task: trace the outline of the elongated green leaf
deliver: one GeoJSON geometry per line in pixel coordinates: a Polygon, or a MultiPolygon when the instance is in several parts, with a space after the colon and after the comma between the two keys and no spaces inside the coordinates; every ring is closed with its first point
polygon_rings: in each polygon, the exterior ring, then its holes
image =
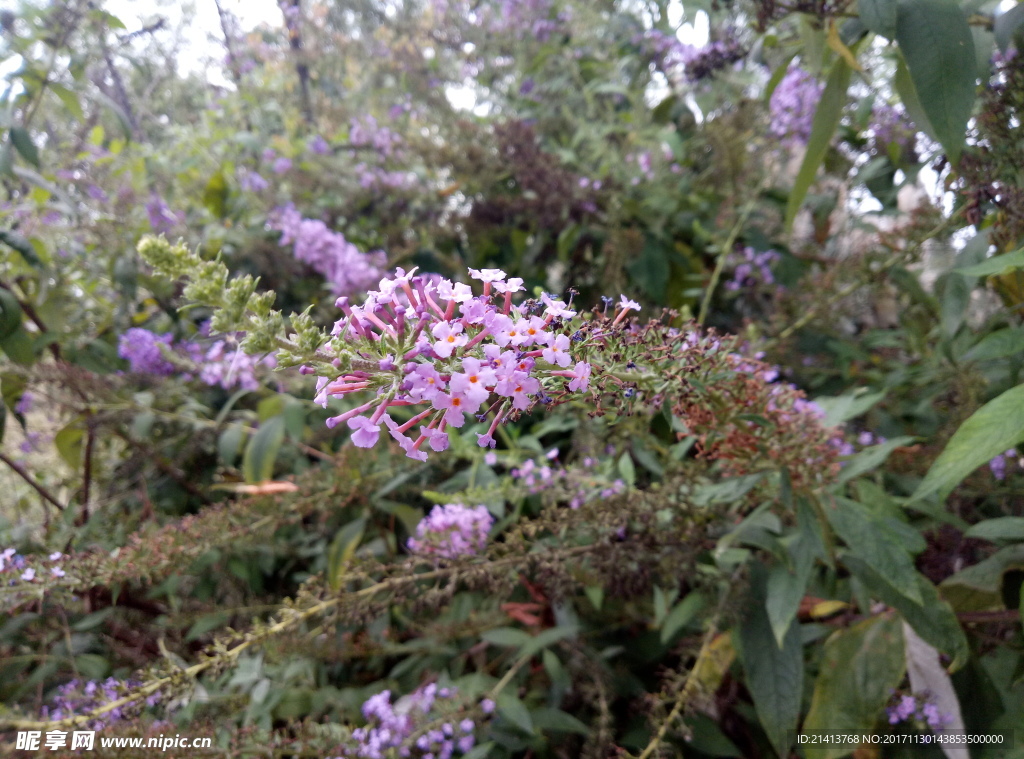
{"type": "Polygon", "coordinates": [[[4,243],[19,253],[28,265],[38,269],[43,267],[43,262],[39,257],[31,243],[21,235],[10,230],[0,230],[0,242],[4,243]]]}
{"type": "Polygon", "coordinates": [[[1004,273],[1008,271],[1024,269],[1024,248],[1013,252],[995,256],[975,265],[955,270],[962,275],[978,277],[1004,273]]]}
{"type": "Polygon", "coordinates": [[[1024,540],[1024,517],[1002,517],[986,520],[975,524],[965,533],[965,537],[982,539],[992,541],[1015,541],[1024,540]]]}
{"type": "Polygon", "coordinates": [[[12,334],[21,326],[22,320],[22,310],[19,302],[12,292],[4,288],[0,288],[0,342],[12,334]]]}
{"type": "Polygon", "coordinates": [[[1024,440],[1024,385],[1018,385],[984,405],[963,423],[950,440],[946,447],[933,464],[913,496],[914,500],[921,499],[938,492],[942,499],[971,472],[994,457],[1024,440]]]}
{"type": "Polygon", "coordinates": [[[813,398],[814,402],[824,409],[826,414],[822,422],[823,426],[829,427],[837,425],[862,415],[872,408],[886,396],[885,391],[874,393],[865,392],[861,389],[839,396],[820,396],[813,398]]]}
{"type": "Polygon", "coordinates": [[[904,436],[889,440],[882,444],[869,447],[861,451],[847,461],[837,480],[840,483],[844,483],[876,468],[886,461],[891,453],[898,447],[904,446],[914,442],[912,437],[904,436]]]}
{"type": "Polygon", "coordinates": [[[485,631],[481,636],[482,639],[499,646],[508,647],[521,647],[527,645],[532,639],[530,635],[524,631],[517,628],[504,627],[485,631]]]}
{"type": "Polygon", "coordinates": [[[906,596],[893,588],[886,577],[855,557],[849,557],[845,563],[871,594],[884,603],[896,609],[919,636],[933,646],[951,657],[950,670],[956,670],[965,664],[971,653],[963,630],[950,604],[941,598],[936,587],[926,578],[918,573],[914,574],[919,594],[924,601],[920,604],[910,601],[906,596]]]}
{"type": "Polygon", "coordinates": [[[38,150],[29,133],[24,127],[13,127],[10,131],[10,135],[11,141],[19,154],[27,161],[37,168],[40,166],[40,162],[38,150]]]}
{"type": "Polygon", "coordinates": [[[561,640],[578,635],[579,630],[577,626],[573,624],[559,626],[545,630],[522,645],[518,654],[519,657],[530,657],[542,650],[561,640]]]}
{"type": "MultiPolygon", "coordinates": [[[[870,732],[889,699],[904,677],[905,669],[904,645],[901,620],[893,615],[880,615],[865,620],[849,628],[836,632],[826,641],[809,711],[802,726],[805,733],[821,731],[859,733],[870,732]]],[[[822,759],[834,759],[849,754],[851,750],[841,747],[826,747],[813,753],[822,759]]]]}
{"type": "Polygon", "coordinates": [[[523,702],[516,696],[508,691],[502,691],[497,697],[497,710],[499,715],[524,732],[530,734],[534,734],[534,725],[529,711],[523,702]]]}
{"type": "Polygon", "coordinates": [[[692,621],[705,605],[705,600],[702,595],[695,591],[690,593],[667,614],[662,626],[661,635],[661,643],[666,644],[684,627],[692,621]]]}
{"type": "Polygon", "coordinates": [[[589,735],[590,729],[578,719],[563,711],[553,708],[540,708],[531,712],[532,724],[540,730],[545,731],[577,733],[584,736],[589,735]]]}
{"type": "Polygon", "coordinates": [[[79,99],[73,91],[55,82],[51,82],[49,85],[50,90],[60,99],[63,104],[74,117],[81,120],[84,116],[79,99]]]}
{"type": "Polygon", "coordinates": [[[64,461],[73,471],[77,471],[81,463],[83,447],[83,441],[85,432],[81,424],[81,420],[77,419],[66,426],[56,433],[54,437],[55,446],[59,454],[64,461]]]}
{"type": "Polygon", "coordinates": [[[919,101],[938,139],[952,162],[956,164],[965,141],[966,127],[972,111],[975,97],[976,71],[974,44],[966,13],[955,0],[898,0],[896,38],[904,58],[919,101]]]}
{"type": "Polygon", "coordinates": [[[247,483],[254,483],[269,480],[273,472],[274,464],[284,438],[285,426],[284,417],[278,416],[266,421],[252,437],[247,445],[243,459],[243,475],[247,483]]]}
{"type": "Polygon", "coordinates": [[[777,645],[766,607],[766,579],[764,569],[759,566],[753,577],[750,611],[739,629],[741,659],[746,676],[746,683],[753,699],[757,715],[773,747],[780,757],[788,757],[800,714],[803,685],[804,663],[800,632],[797,625],[791,624],[783,637],[782,646],[777,645]]]}
{"type": "Polygon", "coordinates": [[[346,569],[361,541],[365,532],[366,518],[359,518],[349,523],[339,530],[332,542],[328,552],[327,561],[327,577],[330,587],[336,591],[340,589],[342,579],[346,569]]]}
{"type": "Polygon", "coordinates": [[[824,158],[840,120],[842,112],[847,100],[847,92],[852,70],[843,58],[838,58],[834,64],[821,97],[813,120],[811,133],[807,143],[805,155],[792,189],[789,196],[785,220],[786,229],[790,230],[796,215],[811,185],[824,158]]]}
{"type": "Polygon", "coordinates": [[[1002,329],[987,335],[964,354],[964,359],[968,361],[986,361],[1004,358],[1024,352],[1024,327],[1002,329]]]}
{"type": "Polygon", "coordinates": [[[896,72],[893,81],[893,85],[900,98],[910,119],[916,127],[933,139],[937,139],[934,129],[930,123],[918,96],[906,64],[901,54],[898,59],[896,72]]]}
{"type": "Polygon", "coordinates": [[[228,425],[220,435],[218,439],[218,453],[221,463],[227,467],[233,467],[237,459],[245,437],[245,429],[238,424],[228,425]]]}
{"type": "Polygon", "coordinates": [[[862,560],[886,578],[893,588],[914,602],[920,604],[922,600],[913,559],[904,546],[898,534],[893,532],[885,521],[871,513],[862,505],[849,499],[837,498],[834,504],[824,506],[827,518],[838,535],[849,546],[851,554],[862,560]]]}
{"type": "Polygon", "coordinates": [[[896,35],[897,21],[897,3],[893,0],[859,0],[857,7],[859,12],[860,19],[869,30],[889,39],[893,39],[896,35]]]}

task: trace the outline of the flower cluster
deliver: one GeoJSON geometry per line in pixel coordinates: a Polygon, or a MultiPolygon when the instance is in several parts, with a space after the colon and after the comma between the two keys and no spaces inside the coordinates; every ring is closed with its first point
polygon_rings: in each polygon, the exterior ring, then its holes
{"type": "Polygon", "coordinates": [[[815,113],[824,87],[817,79],[796,65],[792,65],[773,91],[769,104],[771,121],[770,130],[773,135],[781,139],[784,145],[792,146],[805,144],[810,135],[815,113]]]}
{"type": "Polygon", "coordinates": [[[284,245],[293,244],[295,259],[308,264],[325,278],[336,295],[358,292],[373,284],[381,275],[381,268],[387,262],[382,252],[366,254],[361,252],[340,233],[331,231],[323,221],[305,218],[290,204],[277,212],[274,228],[282,232],[280,243],[284,245]]]}
{"type": "Polygon", "coordinates": [[[463,0],[432,0],[434,13],[454,20],[467,21],[490,34],[506,36],[523,39],[529,36],[541,42],[545,42],[565,28],[571,19],[568,9],[556,12],[553,0],[492,0],[482,3],[463,0]]]}
{"type": "Polygon", "coordinates": [[[198,376],[205,384],[231,390],[237,387],[254,391],[260,385],[256,375],[258,367],[273,368],[276,364],[274,357],[258,357],[245,354],[239,347],[237,337],[225,336],[206,347],[197,342],[187,341],[174,342],[171,333],[159,335],[142,328],[131,328],[122,335],[119,342],[119,355],[128,360],[131,373],[164,376],[179,374],[185,380],[192,380],[193,372],[182,369],[195,365],[199,366],[198,376]]]}
{"type": "Polygon", "coordinates": [[[166,233],[185,221],[185,214],[181,212],[172,212],[163,198],[153,193],[145,206],[151,228],[157,233],[166,233]]]}
{"type": "Polygon", "coordinates": [[[723,40],[717,40],[699,48],[688,45],[683,46],[682,53],[682,62],[685,68],[686,80],[695,83],[711,77],[718,71],[742,60],[748,54],[745,48],[733,35],[729,35],[723,40]]]}
{"type": "Polygon", "coordinates": [[[874,152],[884,155],[888,153],[890,144],[894,146],[900,155],[913,155],[917,142],[917,130],[902,107],[884,104],[873,108],[869,130],[871,138],[871,147],[874,152]]]}
{"type": "MultiPolygon", "coordinates": [[[[55,721],[89,713],[105,705],[118,700],[143,684],[139,681],[131,680],[122,682],[112,677],[102,682],[88,681],[84,685],[77,680],[73,680],[59,687],[51,704],[42,708],[42,718],[55,721]]],[[[112,709],[88,722],[88,726],[94,730],[100,730],[136,711],[139,705],[134,703],[112,709]]],[[[161,700],[160,693],[154,693],[145,699],[145,706],[153,706],[161,700]]]]}
{"type": "Polygon", "coordinates": [[[583,459],[580,467],[566,468],[556,461],[558,453],[558,449],[552,449],[541,462],[531,458],[509,472],[512,479],[522,485],[532,494],[555,490],[558,495],[565,495],[569,500],[570,508],[575,509],[596,498],[607,498],[625,491],[626,483],[620,479],[609,481],[593,470],[597,462],[589,456],[583,459]]]}
{"type": "Polygon", "coordinates": [[[403,139],[399,134],[385,127],[379,125],[376,119],[371,115],[367,114],[360,117],[353,118],[350,122],[349,135],[349,142],[351,146],[373,148],[382,158],[389,158],[403,145],[403,139]]]}
{"type": "Polygon", "coordinates": [[[119,340],[118,355],[129,362],[131,373],[167,376],[174,374],[177,370],[176,366],[167,359],[164,351],[172,348],[173,338],[170,333],[158,335],[142,328],[132,328],[124,331],[119,340]]]}
{"type": "Polygon", "coordinates": [[[1006,480],[1007,472],[1007,465],[1018,468],[1024,467],[1024,459],[1017,453],[1016,449],[1010,449],[993,458],[988,464],[994,478],[1000,481],[1006,480]]]}
{"type": "Polygon", "coordinates": [[[896,693],[886,711],[889,724],[894,725],[904,722],[909,723],[919,729],[929,729],[936,733],[943,731],[952,721],[951,716],[941,714],[938,707],[927,694],[923,695],[900,694],[896,693]]]}
{"type": "Polygon", "coordinates": [[[39,578],[39,574],[48,569],[50,577],[58,579],[65,576],[64,570],[59,566],[59,562],[65,557],[61,552],[52,552],[47,558],[46,562],[38,561],[30,561],[16,552],[15,548],[8,548],[0,553],[0,575],[7,573],[17,576],[16,580],[13,576],[4,583],[9,586],[16,585],[19,581],[27,583],[33,582],[39,578]]]}
{"type": "Polygon", "coordinates": [[[411,552],[422,554],[430,554],[449,559],[478,553],[485,548],[490,530],[495,520],[484,505],[472,508],[457,504],[448,504],[443,506],[437,505],[417,526],[415,538],[409,538],[408,545],[411,552]]]}
{"type": "Polygon", "coordinates": [[[726,282],[725,286],[727,290],[734,291],[753,288],[759,285],[771,285],[775,282],[771,267],[780,257],[775,250],[757,251],[750,247],[746,247],[740,252],[741,260],[734,270],[732,279],[726,282]]]}
{"type": "MultiPolygon", "coordinates": [[[[329,400],[365,391],[376,393],[373,399],[326,421],[330,428],[345,423],[353,432],[352,441],[358,447],[373,447],[384,425],[410,458],[426,460],[425,443],[435,452],[448,449],[448,428],[463,428],[468,417],[481,422],[491,419],[487,432],[476,434],[479,446],[495,448],[494,434],[501,422],[531,408],[534,403],[564,402],[570,394],[588,390],[591,368],[586,361],[574,359],[568,323],[576,314],[565,302],[547,296],[513,306],[512,295],[523,289],[523,282],[497,269],[469,270],[472,277],[482,282],[483,295],[475,296],[469,285],[407,273],[400,268],[394,278],[380,280],[380,290],[369,292],[363,306],[350,305],[347,297],[337,301],[345,316],[334,325],[332,346],[336,352],[318,368],[306,366],[302,372],[328,374],[318,378],[316,400],[326,408],[329,400]],[[428,406],[404,422],[393,419],[390,411],[418,405],[428,406]],[[406,434],[418,426],[414,437],[406,434]]],[[[638,305],[623,298],[617,322],[638,305]]]]}
{"type": "MultiPolygon", "coordinates": [[[[400,757],[418,756],[427,759],[451,759],[456,753],[465,754],[472,750],[475,744],[476,723],[467,717],[457,721],[458,704],[453,700],[457,692],[457,688],[440,688],[433,682],[418,689],[413,693],[400,698],[392,705],[390,689],[368,698],[362,707],[362,713],[368,722],[368,726],[354,730],[351,737],[356,745],[343,747],[346,756],[379,759],[392,755],[388,749],[397,749],[400,757]],[[453,716],[430,715],[431,710],[437,707],[453,716]]],[[[488,715],[494,711],[495,703],[485,698],[480,705],[483,712],[488,715]]]]}

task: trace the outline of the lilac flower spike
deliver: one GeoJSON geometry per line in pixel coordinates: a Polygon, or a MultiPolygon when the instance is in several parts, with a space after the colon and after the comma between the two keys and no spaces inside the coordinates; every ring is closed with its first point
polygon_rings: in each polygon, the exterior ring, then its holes
{"type": "Polygon", "coordinates": [[[427,517],[422,520],[417,527],[416,537],[409,540],[408,545],[411,551],[422,554],[432,554],[444,558],[452,559],[460,556],[478,554],[486,546],[488,535],[494,519],[483,505],[472,508],[457,504],[441,505],[435,506],[427,517]]]}

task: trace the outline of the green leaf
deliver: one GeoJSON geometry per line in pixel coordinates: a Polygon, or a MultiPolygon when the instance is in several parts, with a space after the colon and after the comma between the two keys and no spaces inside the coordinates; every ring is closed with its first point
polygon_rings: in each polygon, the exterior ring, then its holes
{"type": "Polygon", "coordinates": [[[993,31],[995,39],[1001,50],[1005,53],[1014,40],[1014,36],[1024,23],[1024,2],[1018,4],[996,17],[993,26],[993,31]]]}
{"type": "Polygon", "coordinates": [[[896,71],[893,81],[893,85],[903,104],[911,121],[920,130],[937,141],[935,131],[930,123],[918,96],[905,61],[901,54],[898,59],[896,71]]]}
{"type": "Polygon", "coordinates": [[[36,355],[33,345],[33,340],[20,324],[11,334],[0,340],[0,347],[9,358],[16,363],[24,366],[28,366],[34,363],[36,355]]]}
{"type": "Polygon", "coordinates": [[[857,5],[860,19],[869,30],[889,39],[893,39],[896,35],[897,23],[897,3],[893,0],[859,0],[857,5]]]}
{"type": "Polygon", "coordinates": [[[83,440],[85,433],[80,419],[76,419],[56,433],[54,437],[55,446],[59,454],[64,461],[73,471],[77,471],[81,463],[83,448],[83,440]]]}
{"type": "Polygon", "coordinates": [[[534,726],[541,731],[547,730],[555,732],[562,732],[575,733],[586,736],[590,734],[590,729],[583,723],[575,717],[558,709],[546,707],[531,711],[531,716],[534,726]]]}
{"type": "Polygon", "coordinates": [[[63,104],[74,117],[83,120],[84,116],[80,102],[76,94],[72,90],[52,81],[49,85],[50,90],[60,99],[63,104]]]}
{"type": "Polygon", "coordinates": [[[826,413],[821,425],[827,427],[835,426],[866,413],[885,397],[886,391],[874,393],[866,392],[859,388],[851,392],[840,396],[819,396],[813,399],[826,413]]]}
{"type": "Polygon", "coordinates": [[[982,539],[992,541],[1024,541],[1024,517],[1002,517],[982,521],[970,527],[965,533],[965,537],[982,539]]]}
{"type": "Polygon", "coordinates": [[[856,454],[847,461],[837,479],[838,483],[843,484],[865,473],[875,469],[886,461],[895,448],[905,446],[912,442],[914,438],[907,436],[890,439],[882,444],[868,447],[856,454]]]}
{"type": "Polygon", "coordinates": [[[203,203],[216,218],[223,218],[225,214],[228,194],[228,187],[226,179],[222,171],[218,171],[209,180],[204,190],[203,197],[203,203]]]}
{"type": "Polygon", "coordinates": [[[914,574],[922,604],[915,603],[892,587],[888,577],[882,575],[856,557],[847,557],[845,564],[877,599],[896,609],[921,638],[951,657],[950,670],[956,670],[965,664],[970,654],[967,640],[951,605],[941,598],[936,587],[926,578],[918,573],[914,574]]]}
{"type": "Polygon", "coordinates": [[[883,576],[899,592],[919,605],[922,601],[913,559],[904,546],[900,536],[892,531],[886,521],[868,511],[863,505],[845,498],[837,498],[834,503],[825,505],[823,509],[832,527],[849,548],[852,554],[865,562],[883,576]]]}
{"type": "Polygon", "coordinates": [[[673,607],[666,616],[662,625],[660,637],[662,644],[668,644],[678,632],[688,625],[705,606],[705,599],[699,592],[693,591],[673,607]]]}
{"type": "Polygon", "coordinates": [[[497,711],[500,716],[527,734],[534,735],[534,727],[530,713],[524,703],[515,695],[507,691],[502,691],[497,698],[497,711]]]}
{"type": "Polygon", "coordinates": [[[242,471],[246,482],[253,483],[269,480],[272,476],[275,461],[284,438],[285,422],[283,416],[278,416],[266,421],[250,439],[244,454],[242,471]]]}
{"type": "Polygon", "coordinates": [[[37,168],[41,167],[38,150],[29,133],[24,127],[14,127],[10,129],[10,135],[11,141],[18,152],[23,158],[37,168]]]}
{"type": "Polygon", "coordinates": [[[1024,327],[1008,328],[998,330],[987,335],[964,354],[964,361],[984,361],[1004,358],[1024,352],[1024,327]]]}
{"type": "Polygon", "coordinates": [[[524,643],[518,653],[518,657],[531,657],[542,650],[565,638],[578,636],[579,628],[574,624],[566,624],[545,630],[524,643]]]}
{"type": "MultiPolygon", "coordinates": [[[[901,620],[893,615],[879,615],[865,620],[849,628],[838,631],[826,640],[809,711],[802,726],[805,734],[821,731],[858,733],[871,731],[894,690],[902,681],[905,671],[904,645],[901,620]]],[[[813,753],[821,759],[836,759],[851,752],[843,747],[826,747],[813,753]]]]}
{"type": "MultiPolygon", "coordinates": [[[[814,564],[816,553],[817,539],[815,535],[803,531],[790,538],[789,552],[791,567],[780,564],[774,565],[769,574],[767,580],[766,610],[775,643],[781,647],[796,615],[808,584],[814,564]]],[[[809,525],[805,525],[807,530],[814,529],[809,525]]]]}
{"type": "Polygon", "coordinates": [[[747,616],[739,628],[740,652],[748,689],[752,696],[758,717],[773,747],[780,757],[788,757],[799,718],[803,688],[804,662],[800,631],[797,625],[791,624],[784,635],[781,647],[777,644],[766,609],[766,571],[759,565],[755,565],[752,581],[752,597],[747,616]]]}
{"type": "Polygon", "coordinates": [[[222,464],[227,467],[232,467],[234,466],[246,435],[243,427],[237,424],[233,424],[224,429],[218,439],[218,455],[222,464]]]}
{"type": "Polygon", "coordinates": [[[943,500],[955,486],[978,467],[1024,440],[1024,385],[1018,385],[984,405],[967,419],[954,434],[943,451],[932,465],[924,479],[913,495],[912,500],[919,500],[938,492],[943,500]]]}
{"type": "Polygon", "coordinates": [[[488,742],[477,745],[467,753],[463,755],[462,759],[485,759],[496,745],[494,742],[488,741],[488,742]]]}
{"type": "Polygon", "coordinates": [[[32,244],[25,237],[11,230],[0,230],[0,241],[13,249],[19,253],[28,265],[38,269],[44,268],[43,262],[39,257],[32,244]]]}
{"type": "Polygon", "coordinates": [[[954,336],[963,324],[966,318],[970,301],[972,286],[966,277],[955,272],[950,272],[941,279],[940,312],[940,322],[943,335],[950,338],[954,336]]]}
{"type": "Polygon", "coordinates": [[[19,302],[13,293],[5,288],[0,287],[0,341],[2,341],[15,332],[22,325],[22,310],[19,302]]]}
{"type": "Polygon", "coordinates": [[[204,615],[198,619],[196,621],[189,630],[185,638],[186,643],[199,638],[211,631],[220,628],[230,619],[231,615],[227,612],[220,611],[204,615]]]}
{"type": "Polygon", "coordinates": [[[789,231],[824,158],[840,120],[847,98],[847,92],[852,70],[843,58],[838,58],[834,64],[816,110],[804,158],[789,196],[785,219],[785,228],[789,231]]]}
{"type": "Polygon", "coordinates": [[[994,256],[975,265],[954,270],[961,275],[979,277],[1000,274],[1015,270],[1024,269],[1024,249],[1020,249],[1013,252],[994,256]]]}
{"type": "Polygon", "coordinates": [[[482,633],[481,638],[486,641],[502,647],[514,647],[518,648],[526,645],[532,640],[532,636],[524,631],[517,628],[506,627],[489,630],[482,633]]]}
{"type": "Polygon", "coordinates": [[[327,577],[329,585],[335,591],[340,590],[342,578],[365,533],[366,518],[359,518],[349,523],[339,530],[333,540],[328,551],[327,560],[327,577]]]}
{"type": "Polygon", "coordinates": [[[618,461],[617,466],[619,472],[626,484],[628,488],[632,489],[636,483],[636,477],[635,466],[630,456],[629,452],[624,452],[618,461]]]}
{"type": "Polygon", "coordinates": [[[974,43],[966,13],[955,0],[898,0],[896,38],[904,58],[919,101],[939,141],[954,165],[958,160],[965,140],[966,127],[974,106],[976,79],[976,69],[974,43]]]}
{"type": "Polygon", "coordinates": [[[729,503],[739,500],[758,484],[767,474],[763,472],[724,480],[722,482],[702,485],[695,491],[692,500],[694,505],[702,507],[722,503],[729,503]]]}

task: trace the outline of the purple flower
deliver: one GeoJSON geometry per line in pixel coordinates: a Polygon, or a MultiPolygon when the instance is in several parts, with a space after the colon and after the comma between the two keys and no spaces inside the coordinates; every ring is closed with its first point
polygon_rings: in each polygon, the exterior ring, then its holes
{"type": "Polygon", "coordinates": [[[160,345],[166,346],[170,349],[172,338],[171,334],[157,335],[142,328],[130,328],[120,337],[118,350],[119,356],[129,361],[131,372],[139,374],[150,374],[167,376],[175,373],[175,366],[166,359],[160,345]]]}
{"type": "Polygon", "coordinates": [[[163,199],[159,196],[154,194],[145,205],[150,225],[155,232],[164,233],[168,232],[184,220],[184,213],[173,213],[163,199]]]}
{"type": "Polygon", "coordinates": [[[308,145],[309,150],[316,155],[323,156],[329,155],[332,152],[329,144],[321,135],[317,135],[311,139],[308,145]]]}
{"type": "Polygon", "coordinates": [[[245,191],[257,193],[265,190],[269,187],[269,183],[257,172],[242,169],[238,175],[239,186],[245,191]]]}
{"type": "Polygon", "coordinates": [[[773,92],[769,104],[771,121],[770,130],[772,134],[781,139],[784,145],[791,146],[806,143],[811,131],[814,115],[824,87],[818,80],[796,65],[791,65],[787,73],[779,83],[773,92]]]}
{"type": "Polygon", "coordinates": [[[415,553],[432,554],[445,558],[452,558],[479,553],[486,545],[489,532],[494,520],[484,505],[472,508],[457,504],[441,505],[435,506],[427,517],[422,520],[417,527],[416,536],[408,541],[408,548],[415,553]]]}
{"type": "Polygon", "coordinates": [[[292,162],[289,158],[283,157],[279,157],[273,162],[272,169],[276,174],[282,174],[288,172],[292,167],[292,162]]]}

